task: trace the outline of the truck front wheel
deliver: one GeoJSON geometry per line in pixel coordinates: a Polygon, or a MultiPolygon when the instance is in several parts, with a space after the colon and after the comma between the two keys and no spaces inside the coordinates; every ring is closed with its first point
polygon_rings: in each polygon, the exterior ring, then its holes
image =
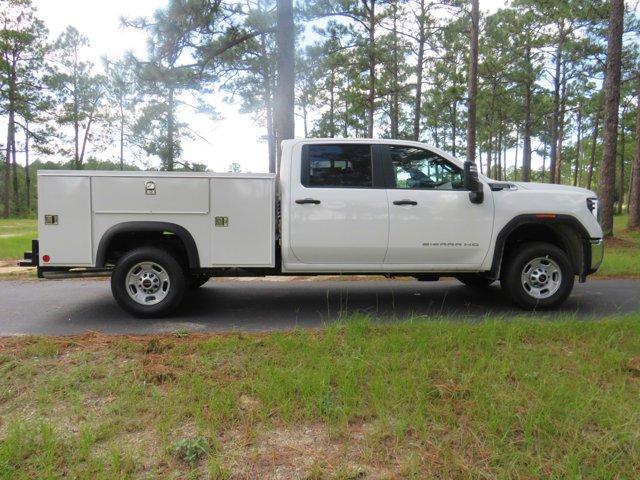
{"type": "Polygon", "coordinates": [[[184,295],[186,287],[185,271],[179,261],[168,251],[153,247],[142,247],[130,251],[120,258],[116,265],[111,278],[111,287],[114,298],[123,309],[137,317],[161,317],[166,315],[178,306],[184,295]]]}
{"type": "Polygon", "coordinates": [[[574,282],[574,273],[570,260],[564,251],[552,244],[541,242],[534,242],[521,245],[507,260],[503,268],[501,278],[501,286],[508,296],[522,309],[551,308],[557,306],[566,300],[572,290],[574,282]]]}

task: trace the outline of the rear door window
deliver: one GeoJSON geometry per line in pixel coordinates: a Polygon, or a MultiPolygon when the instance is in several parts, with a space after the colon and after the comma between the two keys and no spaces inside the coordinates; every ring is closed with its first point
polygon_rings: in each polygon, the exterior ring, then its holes
{"type": "Polygon", "coordinates": [[[307,187],[361,188],[373,187],[373,183],[371,146],[364,144],[312,144],[303,146],[302,184],[307,187]]]}

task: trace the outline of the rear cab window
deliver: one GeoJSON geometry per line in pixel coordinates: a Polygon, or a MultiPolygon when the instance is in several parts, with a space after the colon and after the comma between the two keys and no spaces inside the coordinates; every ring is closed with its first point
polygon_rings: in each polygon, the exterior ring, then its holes
{"type": "Polygon", "coordinates": [[[373,188],[373,181],[372,150],[371,145],[365,144],[309,144],[303,146],[302,156],[303,160],[302,164],[301,181],[305,187],[318,188],[373,188]]]}

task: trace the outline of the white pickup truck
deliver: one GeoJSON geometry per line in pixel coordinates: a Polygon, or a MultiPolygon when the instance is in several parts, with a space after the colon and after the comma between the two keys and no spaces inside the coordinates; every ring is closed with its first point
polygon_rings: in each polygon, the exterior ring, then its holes
{"type": "Polygon", "coordinates": [[[499,280],[503,290],[517,305],[525,309],[554,307],[564,301],[573,289],[575,275],[582,281],[598,269],[603,257],[602,232],[597,219],[598,202],[593,191],[551,184],[496,182],[478,173],[473,162],[462,162],[440,150],[417,142],[384,140],[302,139],[282,142],[282,162],[280,174],[77,171],[38,171],[38,239],[20,264],[38,266],[38,277],[110,275],[113,295],[122,308],[139,317],[163,316],[179,305],[187,289],[199,287],[211,277],[238,276],[352,274],[412,276],[422,280],[436,280],[441,276],[453,276],[472,288],[484,288],[499,280]]]}

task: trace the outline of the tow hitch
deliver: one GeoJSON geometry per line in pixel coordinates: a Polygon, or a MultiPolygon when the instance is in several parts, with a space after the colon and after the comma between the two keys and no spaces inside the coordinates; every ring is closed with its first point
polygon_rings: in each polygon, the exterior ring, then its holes
{"type": "Polygon", "coordinates": [[[23,259],[18,262],[18,266],[23,267],[38,267],[39,263],[39,241],[35,238],[32,242],[32,250],[29,252],[24,252],[23,259]]]}

